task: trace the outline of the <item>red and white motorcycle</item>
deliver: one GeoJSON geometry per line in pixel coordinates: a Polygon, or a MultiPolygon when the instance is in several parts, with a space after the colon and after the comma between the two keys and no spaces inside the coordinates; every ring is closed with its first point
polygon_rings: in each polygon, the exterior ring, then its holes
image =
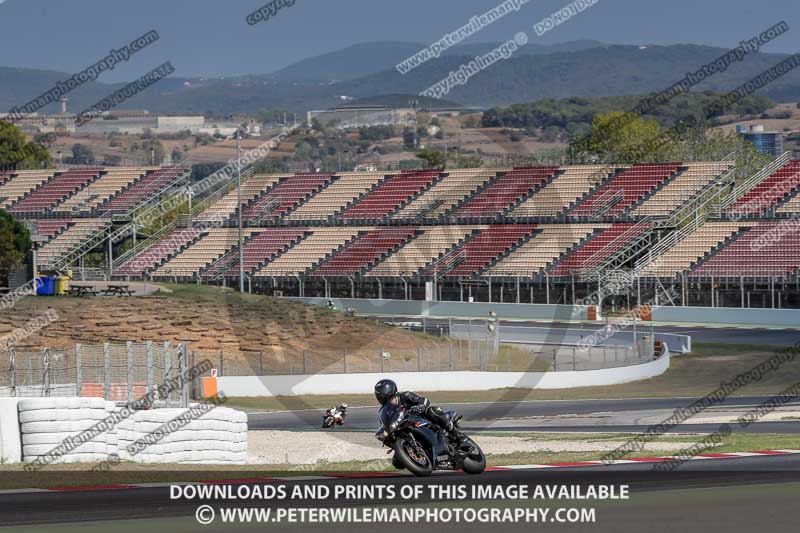
{"type": "Polygon", "coordinates": [[[347,414],[348,405],[345,403],[341,404],[341,405],[327,409],[323,416],[322,429],[330,429],[335,428],[336,425],[343,425],[347,414]]]}

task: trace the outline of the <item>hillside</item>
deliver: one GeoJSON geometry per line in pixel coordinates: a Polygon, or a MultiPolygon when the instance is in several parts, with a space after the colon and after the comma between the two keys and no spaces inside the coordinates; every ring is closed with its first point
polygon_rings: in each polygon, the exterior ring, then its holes
{"type": "MultiPolygon", "coordinates": [[[[143,108],[162,113],[253,113],[260,109],[280,108],[299,113],[339,105],[343,96],[356,99],[398,94],[417,94],[444,78],[474,57],[470,55],[443,55],[402,76],[393,68],[396,62],[366,54],[362,46],[298,63],[273,74],[220,79],[194,79],[172,78],[162,82],[123,104],[124,108],[143,108]],[[342,67],[343,74],[335,78],[345,81],[319,81],[311,78],[328,76],[342,67]],[[330,72],[320,66],[330,63],[330,72]]],[[[468,106],[486,107],[551,98],[578,96],[608,96],[659,91],[725,53],[723,48],[695,45],[651,46],[646,47],[614,45],[575,50],[534,53],[527,47],[508,60],[502,61],[475,76],[465,85],[454,88],[445,99],[468,106]]],[[[7,109],[47,90],[58,77],[58,73],[20,69],[0,69],[0,109],[7,109]]],[[[782,54],[756,54],[701,83],[694,90],[728,91],[749,80],[787,56],[782,54]]],[[[780,102],[800,100],[800,71],[794,70],[758,93],[780,102]]],[[[70,92],[71,110],[92,104],[100,97],[112,92],[118,85],[91,83],[70,92]]],[[[393,57],[401,56],[415,45],[401,46],[395,43],[393,57]]],[[[463,54],[463,50],[475,51],[476,44],[461,50],[457,47],[449,52],[463,54]]]]}
{"type": "Polygon", "coordinates": [[[75,343],[89,344],[118,343],[126,341],[188,342],[192,351],[216,357],[223,349],[230,364],[246,365],[243,352],[264,352],[265,364],[283,368],[299,368],[304,350],[308,358],[320,367],[339,361],[345,349],[355,365],[360,356],[369,356],[374,361],[383,349],[397,355],[415,352],[417,346],[431,345],[430,338],[362,318],[350,318],[339,312],[265,296],[243,295],[215,287],[172,285],[173,294],[144,297],[108,298],[27,297],[0,317],[0,336],[6,335],[49,309],[54,309],[61,318],[44,329],[18,343],[18,350],[74,347],[75,343]]]}

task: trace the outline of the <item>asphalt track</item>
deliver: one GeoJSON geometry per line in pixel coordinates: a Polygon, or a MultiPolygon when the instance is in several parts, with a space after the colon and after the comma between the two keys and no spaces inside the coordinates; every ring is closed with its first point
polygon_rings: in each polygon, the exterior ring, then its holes
{"type": "MultiPolygon", "coordinates": [[[[643,399],[593,400],[558,400],[482,403],[443,404],[443,408],[455,410],[464,416],[463,426],[466,431],[495,430],[507,430],[526,431],[532,430],[565,432],[570,431],[599,431],[603,432],[626,431],[640,431],[648,426],[636,425],[586,425],[578,426],[566,425],[556,427],[537,422],[535,418],[606,413],[680,409],[691,405],[698,398],[641,398],[643,399]]],[[[320,430],[322,409],[248,414],[249,429],[320,430]]],[[[376,407],[350,407],[344,428],[352,430],[374,430],[378,427],[376,407]]],[[[745,428],[732,424],[732,430],[757,433],[800,433],[800,422],[757,422],[745,428]]],[[[729,397],[717,406],[742,408],[757,406],[770,398],[761,396],[729,397]]],[[[720,424],[693,424],[689,418],[686,423],[676,426],[673,432],[714,432],[720,424]]],[[[800,397],[785,404],[791,406],[800,406],[800,397]]]]}
{"type": "MultiPolygon", "coordinates": [[[[295,484],[396,485],[429,485],[448,486],[477,484],[499,486],[547,484],[551,485],[628,484],[632,499],[623,501],[558,500],[556,506],[597,507],[597,523],[579,525],[551,524],[452,524],[420,525],[419,529],[425,531],[432,527],[463,531],[528,531],[532,528],[563,531],[753,531],[758,523],[765,531],[788,531],[796,529],[800,508],[796,504],[800,491],[800,461],[797,455],[690,461],[673,472],[654,472],[652,464],[643,463],[546,470],[512,470],[487,472],[480,476],[469,476],[461,473],[436,475],[423,479],[402,475],[384,477],[313,480],[302,479],[273,481],[288,486],[295,484]]],[[[428,495],[413,503],[390,501],[377,497],[367,497],[357,500],[308,499],[290,500],[171,500],[168,487],[134,489],[0,495],[0,525],[21,531],[73,531],[61,525],[51,530],[44,525],[76,524],[74,531],[189,531],[204,530],[193,520],[197,507],[205,503],[215,507],[346,507],[400,505],[447,506],[547,506],[546,502],[529,500],[513,501],[463,501],[459,503],[428,495]],[[23,528],[24,525],[38,525],[34,528],[23,528]]],[[[345,531],[382,529],[381,524],[342,524],[331,526],[250,524],[263,530],[345,531]]],[[[229,531],[234,527],[212,524],[205,531],[229,531]]],[[[259,480],[246,482],[252,484],[270,483],[259,480]]]]}

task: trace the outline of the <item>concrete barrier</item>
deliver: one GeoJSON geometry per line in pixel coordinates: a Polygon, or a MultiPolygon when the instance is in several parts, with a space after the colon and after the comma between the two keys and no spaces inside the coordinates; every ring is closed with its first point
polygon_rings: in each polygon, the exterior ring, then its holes
{"type": "Polygon", "coordinates": [[[330,300],[338,310],[354,308],[359,315],[386,315],[465,318],[487,318],[491,310],[499,319],[516,320],[555,320],[559,321],[586,320],[588,315],[586,306],[534,304],[449,302],[402,300],[353,299],[343,298],[299,298],[293,297],[288,299],[326,308],[330,300]]]}
{"type": "Polygon", "coordinates": [[[18,412],[18,406],[19,398],[0,398],[0,463],[18,463],[22,462],[22,441],[20,431],[20,426],[18,412]]]}
{"type": "Polygon", "coordinates": [[[651,362],[625,367],[578,371],[540,372],[489,372],[467,371],[437,372],[405,372],[271,376],[220,377],[219,388],[227,397],[261,397],[336,394],[360,394],[371,393],[376,382],[385,378],[393,379],[404,389],[419,391],[480,391],[507,388],[555,389],[615,385],[652,378],[665,372],[669,367],[670,355],[667,350],[660,358],[651,362]]]}
{"type": "Polygon", "coordinates": [[[795,327],[800,326],[800,310],[788,309],[752,309],[730,308],[690,307],[653,307],[653,322],[668,322],[710,324],[757,325],[795,327]]]}

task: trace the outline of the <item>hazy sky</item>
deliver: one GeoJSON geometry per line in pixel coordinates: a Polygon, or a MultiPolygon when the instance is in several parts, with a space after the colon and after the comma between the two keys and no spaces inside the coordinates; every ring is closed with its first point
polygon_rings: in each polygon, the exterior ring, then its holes
{"type": "MultiPolygon", "coordinates": [[[[164,61],[171,60],[178,76],[211,76],[271,72],[300,59],[363,42],[385,40],[421,42],[427,44],[466,23],[468,19],[499,4],[503,0],[297,0],[294,6],[284,8],[272,19],[250,27],[244,17],[267,2],[257,0],[0,0],[0,66],[30,67],[75,72],[102,58],[112,48],[117,48],[154,28],[162,38],[125,64],[103,75],[100,81],[120,81],[137,77],[164,61]]],[[[550,43],[586,38],[621,44],[665,44],[692,43],[731,47],[783,19],[792,29],[765,48],[769,51],[792,53],[800,52],[800,3],[796,0],[602,0],[586,11],[538,39],[531,29],[535,23],[572,0],[531,0],[519,10],[470,38],[469,43],[505,41],[519,31],[528,31],[533,42],[550,43]]]]}

